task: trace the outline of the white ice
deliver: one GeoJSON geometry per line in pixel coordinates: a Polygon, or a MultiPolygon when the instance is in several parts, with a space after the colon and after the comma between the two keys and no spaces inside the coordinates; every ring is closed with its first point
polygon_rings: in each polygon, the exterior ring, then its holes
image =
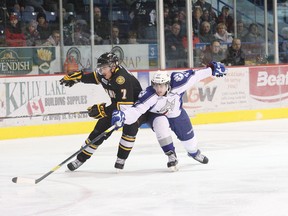
{"type": "Polygon", "coordinates": [[[288,216],[288,118],[287,119],[269,120],[220,124],[196,125],[194,129],[199,141],[199,148],[211,159],[207,165],[200,164],[187,156],[183,147],[174,135],[175,144],[179,160],[179,172],[171,172],[166,168],[167,158],[158,146],[154,133],[149,129],[141,129],[138,135],[137,140],[123,171],[117,174],[114,168],[120,132],[118,131],[98,149],[94,156],[75,172],[68,172],[65,164],[60,168],[36,185],[20,184],[13,183],[11,179],[16,176],[36,179],[43,175],[77,151],[87,134],[80,135],[34,138],[0,141],[0,215],[5,216],[122,216],[213,216],[288,216]]]}

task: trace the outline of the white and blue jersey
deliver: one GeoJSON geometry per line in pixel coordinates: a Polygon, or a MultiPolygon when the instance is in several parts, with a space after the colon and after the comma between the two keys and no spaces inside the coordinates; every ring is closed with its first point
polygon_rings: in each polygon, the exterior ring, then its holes
{"type": "Polygon", "coordinates": [[[172,118],[176,118],[180,115],[183,110],[182,106],[183,102],[182,98],[186,90],[190,88],[199,81],[212,75],[212,71],[209,67],[204,69],[198,70],[189,70],[181,72],[173,72],[171,75],[170,89],[165,96],[157,96],[155,89],[151,86],[148,87],[139,94],[139,98],[137,102],[132,107],[125,111],[124,110],[126,121],[125,119],[125,124],[131,124],[135,122],[139,117],[147,111],[158,114],[162,114],[166,115],[168,119],[172,118]]]}

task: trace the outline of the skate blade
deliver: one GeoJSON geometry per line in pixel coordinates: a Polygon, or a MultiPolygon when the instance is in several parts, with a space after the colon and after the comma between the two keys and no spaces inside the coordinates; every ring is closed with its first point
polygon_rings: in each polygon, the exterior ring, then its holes
{"type": "Polygon", "coordinates": [[[172,172],[177,172],[179,170],[177,166],[172,166],[168,168],[170,169],[169,170],[172,172]]]}

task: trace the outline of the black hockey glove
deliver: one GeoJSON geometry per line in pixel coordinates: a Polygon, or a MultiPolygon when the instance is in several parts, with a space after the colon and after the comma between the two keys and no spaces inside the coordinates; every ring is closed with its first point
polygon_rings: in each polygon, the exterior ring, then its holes
{"type": "Polygon", "coordinates": [[[102,103],[100,104],[96,104],[91,107],[88,107],[87,109],[88,111],[88,115],[93,118],[98,119],[102,118],[107,116],[105,111],[105,107],[106,103],[102,103]]]}
{"type": "Polygon", "coordinates": [[[82,69],[81,71],[71,72],[66,75],[60,80],[60,84],[63,85],[71,87],[76,83],[80,82],[83,74],[83,73],[82,69]]]}

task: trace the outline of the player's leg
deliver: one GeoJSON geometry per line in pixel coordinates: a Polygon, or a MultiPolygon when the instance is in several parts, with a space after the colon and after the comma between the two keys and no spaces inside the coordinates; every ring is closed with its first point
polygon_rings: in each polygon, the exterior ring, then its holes
{"type": "Polygon", "coordinates": [[[139,126],[138,122],[136,122],[130,125],[124,125],[123,128],[122,136],[121,136],[118,148],[117,157],[117,159],[114,166],[117,169],[123,169],[125,164],[125,162],[129,155],[134,145],[135,141],[139,126]]]}
{"type": "Polygon", "coordinates": [[[152,112],[149,116],[149,125],[150,123],[152,129],[155,133],[159,144],[163,151],[168,157],[168,160],[167,167],[171,169],[172,170],[177,170],[176,166],[178,162],[171,134],[171,130],[170,127],[169,122],[166,116],[162,115],[152,114],[152,112]]]}
{"type": "Polygon", "coordinates": [[[199,162],[204,164],[208,163],[208,158],[202,154],[201,155],[201,151],[198,148],[198,143],[194,133],[192,124],[188,115],[184,109],[182,109],[182,111],[179,117],[175,118],[170,118],[169,120],[171,128],[175,133],[176,134],[178,139],[179,139],[186,150],[188,154],[188,156],[193,158],[199,162]]]}
{"type": "MultiPolygon", "coordinates": [[[[80,153],[79,153],[74,161],[70,162],[67,166],[69,170],[73,171],[80,167],[83,163],[85,163],[87,159],[89,159],[96,150],[98,147],[98,146],[102,144],[104,140],[108,138],[111,134],[113,132],[109,133],[105,136],[89,146],[80,153]]],[[[99,119],[94,128],[94,130],[93,130],[85,141],[82,146],[86,145],[88,143],[99,135],[111,126],[111,118],[107,118],[109,117],[105,118],[99,119]]]]}
{"type": "Polygon", "coordinates": [[[147,113],[146,113],[142,115],[141,115],[138,120],[134,123],[130,125],[126,125],[126,123],[123,127],[123,130],[121,138],[119,143],[117,155],[117,159],[114,166],[117,170],[120,170],[124,168],[125,162],[129,155],[134,145],[137,133],[138,133],[138,130],[141,125],[146,122],[147,118],[147,113]]]}

